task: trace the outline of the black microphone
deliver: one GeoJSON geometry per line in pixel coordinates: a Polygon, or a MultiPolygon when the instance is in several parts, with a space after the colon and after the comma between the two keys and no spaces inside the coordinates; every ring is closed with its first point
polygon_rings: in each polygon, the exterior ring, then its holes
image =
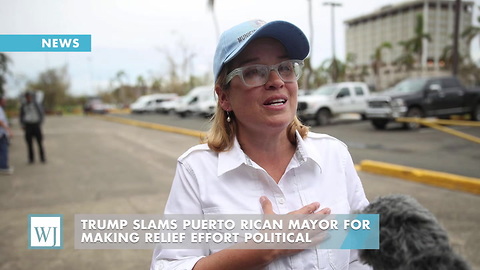
{"type": "Polygon", "coordinates": [[[463,258],[454,252],[450,244],[447,232],[439,223],[433,214],[412,197],[405,195],[388,195],[377,198],[373,201],[364,209],[359,213],[364,214],[379,214],[379,231],[380,241],[378,250],[359,250],[359,257],[362,262],[371,266],[376,270],[386,269],[391,270],[421,270],[425,269],[448,270],[452,269],[459,270],[469,270],[470,266],[463,258]]]}

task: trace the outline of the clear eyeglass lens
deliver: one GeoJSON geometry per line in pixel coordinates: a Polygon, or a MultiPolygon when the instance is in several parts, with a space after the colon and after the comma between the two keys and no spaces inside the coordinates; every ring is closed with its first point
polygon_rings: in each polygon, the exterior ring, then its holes
{"type": "Polygon", "coordinates": [[[283,81],[287,82],[291,82],[297,80],[294,66],[297,64],[293,62],[283,62],[285,63],[281,63],[278,67],[277,70],[281,77],[283,81]]]}
{"type": "Polygon", "coordinates": [[[269,73],[274,70],[281,78],[285,82],[293,82],[299,79],[302,71],[303,61],[299,60],[288,60],[272,66],[264,65],[253,65],[235,69],[227,75],[226,79],[226,83],[229,83],[234,77],[238,75],[242,80],[244,84],[250,87],[254,87],[264,85],[268,81],[269,73]]]}
{"type": "Polygon", "coordinates": [[[266,81],[268,74],[268,66],[259,65],[255,65],[255,66],[246,67],[243,71],[242,73],[243,79],[246,85],[251,86],[256,86],[264,84],[264,80],[266,83],[266,81]]]}
{"type": "Polygon", "coordinates": [[[268,77],[271,70],[275,70],[284,82],[292,82],[297,81],[301,74],[301,66],[302,62],[295,60],[288,60],[273,66],[261,65],[255,65],[246,67],[242,70],[241,75],[244,81],[247,86],[259,86],[264,84],[268,81],[268,77]]]}

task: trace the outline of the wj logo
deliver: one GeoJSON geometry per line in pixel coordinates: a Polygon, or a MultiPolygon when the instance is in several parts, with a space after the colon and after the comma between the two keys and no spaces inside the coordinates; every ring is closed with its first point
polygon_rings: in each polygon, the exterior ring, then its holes
{"type": "Polygon", "coordinates": [[[47,214],[43,215],[39,214],[32,214],[28,216],[28,249],[63,249],[63,215],[47,214]]]}

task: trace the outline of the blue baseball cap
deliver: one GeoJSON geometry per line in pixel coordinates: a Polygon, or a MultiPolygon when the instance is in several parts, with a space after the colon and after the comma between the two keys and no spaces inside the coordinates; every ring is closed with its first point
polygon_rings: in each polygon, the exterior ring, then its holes
{"type": "Polygon", "coordinates": [[[215,52],[213,68],[214,74],[214,80],[216,81],[221,70],[225,64],[229,62],[234,58],[252,41],[259,38],[266,37],[277,39],[285,47],[289,57],[292,59],[304,60],[309,53],[310,47],[308,40],[303,32],[297,26],[285,21],[274,21],[267,23],[261,20],[252,20],[237,25],[227,30],[221,35],[215,52]]]}

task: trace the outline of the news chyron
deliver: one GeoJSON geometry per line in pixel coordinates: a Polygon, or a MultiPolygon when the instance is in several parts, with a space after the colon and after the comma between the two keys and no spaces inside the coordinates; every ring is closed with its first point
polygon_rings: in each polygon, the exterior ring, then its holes
{"type": "Polygon", "coordinates": [[[85,35],[80,35],[0,35],[0,52],[91,52],[91,35],[85,35]]]}

